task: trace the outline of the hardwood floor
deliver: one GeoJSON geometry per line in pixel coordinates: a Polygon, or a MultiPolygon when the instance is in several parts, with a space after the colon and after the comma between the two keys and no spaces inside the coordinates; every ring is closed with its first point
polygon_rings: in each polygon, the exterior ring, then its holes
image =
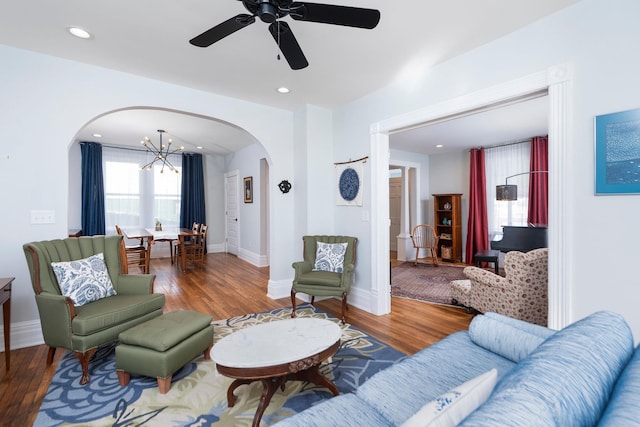
{"type": "MultiPolygon", "coordinates": [[[[151,259],[151,273],[156,274],[155,291],[166,295],[165,311],[188,309],[210,314],[215,320],[244,314],[291,306],[290,298],[274,300],[266,296],[269,273],[269,268],[257,268],[232,255],[217,253],[206,255],[205,267],[190,267],[186,274],[179,271],[178,267],[171,264],[169,259],[151,259]]],[[[467,329],[472,317],[462,309],[425,303],[406,299],[392,298],[392,314],[377,317],[355,307],[349,307],[347,321],[357,328],[407,354],[412,354],[454,332],[467,329]]],[[[4,355],[0,355],[0,373],[3,377],[0,383],[0,425],[25,426],[33,424],[58,362],[64,353],[62,349],[58,350],[53,365],[46,367],[47,346],[42,345],[14,350],[11,354],[11,370],[5,374],[4,355]]],[[[339,318],[341,308],[339,299],[317,301],[315,306],[339,318]]]]}

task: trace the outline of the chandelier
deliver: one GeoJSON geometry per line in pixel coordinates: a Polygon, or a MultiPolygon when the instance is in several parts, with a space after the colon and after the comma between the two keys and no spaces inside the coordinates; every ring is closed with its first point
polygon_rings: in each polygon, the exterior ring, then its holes
{"type": "Polygon", "coordinates": [[[168,139],[168,143],[165,147],[163,143],[163,134],[166,130],[158,129],[157,131],[160,135],[160,140],[158,148],[155,146],[148,136],[141,141],[141,143],[150,153],[154,155],[154,159],[146,165],[141,168],[151,170],[154,163],[161,162],[162,166],[160,173],[163,173],[165,165],[173,172],[178,173],[178,171],[171,163],[168,158],[168,156],[177,152],[184,150],[184,145],[171,150],[172,139],[168,139]]]}

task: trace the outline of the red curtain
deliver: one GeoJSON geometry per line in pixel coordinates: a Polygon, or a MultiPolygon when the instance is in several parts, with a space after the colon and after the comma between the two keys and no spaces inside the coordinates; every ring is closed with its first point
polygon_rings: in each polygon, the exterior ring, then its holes
{"type": "Polygon", "coordinates": [[[535,171],[548,171],[548,136],[533,137],[531,144],[530,166],[529,189],[528,218],[528,224],[541,225],[547,226],[548,222],[548,173],[532,173],[535,171]]]}
{"type": "Polygon", "coordinates": [[[472,149],[470,152],[470,179],[468,227],[466,247],[466,264],[472,264],[474,254],[479,251],[489,249],[487,206],[485,166],[485,161],[484,148],[472,149]]]}

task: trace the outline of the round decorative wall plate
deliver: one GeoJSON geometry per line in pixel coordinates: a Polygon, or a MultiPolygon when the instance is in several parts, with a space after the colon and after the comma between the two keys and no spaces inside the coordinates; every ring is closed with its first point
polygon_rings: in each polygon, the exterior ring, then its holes
{"type": "Polygon", "coordinates": [[[358,174],[354,169],[350,168],[346,168],[341,174],[339,180],[339,191],[342,198],[347,201],[353,201],[358,194],[360,186],[360,180],[358,174]]]}

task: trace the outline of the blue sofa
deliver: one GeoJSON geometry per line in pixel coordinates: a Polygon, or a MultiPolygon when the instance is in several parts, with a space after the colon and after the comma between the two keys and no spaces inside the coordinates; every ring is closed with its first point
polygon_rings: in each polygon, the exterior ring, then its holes
{"type": "Polygon", "coordinates": [[[459,426],[640,426],[640,349],[635,349],[631,329],[620,315],[602,310],[557,331],[493,313],[476,316],[467,331],[455,333],[371,377],[354,392],[329,399],[278,423],[277,427],[350,426],[398,426],[406,422],[427,403],[468,381],[494,368],[497,372],[497,382],[487,400],[469,414],[459,426]]]}

